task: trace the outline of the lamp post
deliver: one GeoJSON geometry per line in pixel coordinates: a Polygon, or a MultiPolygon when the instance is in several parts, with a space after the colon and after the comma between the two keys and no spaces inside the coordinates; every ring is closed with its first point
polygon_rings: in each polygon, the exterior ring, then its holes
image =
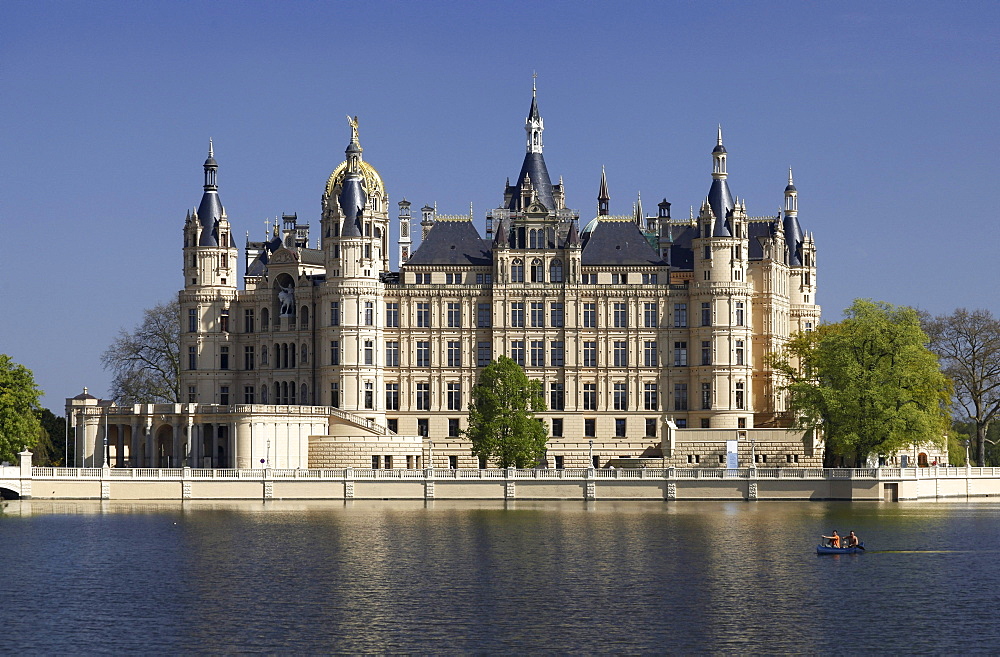
{"type": "Polygon", "coordinates": [[[750,467],[754,469],[756,461],[755,456],[755,439],[751,436],[751,448],[750,467]]]}
{"type": "Polygon", "coordinates": [[[593,439],[589,439],[588,444],[589,442],[589,463],[588,467],[594,467],[593,452],[593,443],[594,443],[593,439]]]}
{"type": "Polygon", "coordinates": [[[270,439],[267,439],[266,444],[267,449],[266,454],[266,467],[269,468],[270,466],[270,447],[271,443],[270,439]]]}
{"type": "Polygon", "coordinates": [[[433,440],[428,440],[429,449],[428,452],[428,462],[427,466],[429,470],[434,468],[433,461],[433,440]]]}

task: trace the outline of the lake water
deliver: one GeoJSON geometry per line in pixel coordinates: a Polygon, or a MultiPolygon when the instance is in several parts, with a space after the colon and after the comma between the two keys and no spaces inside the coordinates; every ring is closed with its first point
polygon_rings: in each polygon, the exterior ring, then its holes
{"type": "Polygon", "coordinates": [[[467,653],[617,653],[764,652],[995,653],[1000,649],[997,604],[1000,594],[1000,504],[993,502],[875,504],[774,502],[742,503],[417,503],[395,502],[140,503],[9,501],[0,512],[0,587],[3,603],[0,652],[42,653],[467,653]],[[834,529],[858,532],[870,550],[861,555],[815,556],[819,535],[834,529]]]}

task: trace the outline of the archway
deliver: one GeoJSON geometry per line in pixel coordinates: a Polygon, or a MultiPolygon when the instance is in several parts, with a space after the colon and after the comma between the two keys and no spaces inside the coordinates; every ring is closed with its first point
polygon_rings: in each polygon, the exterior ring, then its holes
{"type": "Polygon", "coordinates": [[[19,492],[12,489],[0,486],[0,499],[7,500],[16,500],[21,498],[19,492]]]}
{"type": "Polygon", "coordinates": [[[178,466],[173,451],[173,432],[172,427],[168,425],[164,425],[157,430],[154,445],[154,454],[155,464],[153,467],[165,468],[174,467],[178,466]]]}

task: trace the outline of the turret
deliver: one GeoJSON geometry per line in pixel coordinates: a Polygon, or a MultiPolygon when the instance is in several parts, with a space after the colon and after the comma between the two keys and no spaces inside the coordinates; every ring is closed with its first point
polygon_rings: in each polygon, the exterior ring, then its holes
{"type": "Polygon", "coordinates": [[[410,235],[410,223],[411,217],[410,210],[411,204],[405,198],[398,203],[399,210],[398,214],[399,228],[398,253],[398,263],[401,267],[408,260],[411,252],[412,243],[412,239],[410,235]]]}
{"type": "Polygon", "coordinates": [[[602,173],[598,196],[598,216],[609,216],[609,203],[610,199],[607,186],[606,175],[604,167],[602,165],[602,173]]]}

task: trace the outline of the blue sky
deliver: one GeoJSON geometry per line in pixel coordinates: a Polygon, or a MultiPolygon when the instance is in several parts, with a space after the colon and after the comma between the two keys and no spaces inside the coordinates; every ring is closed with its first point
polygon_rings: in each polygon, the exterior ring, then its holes
{"type": "Polygon", "coordinates": [[[482,231],[486,209],[500,205],[505,179],[520,169],[533,71],[545,127],[545,154],[551,176],[565,178],[568,205],[593,217],[601,166],[606,166],[613,213],[629,213],[639,192],[648,212],[665,196],[680,217],[708,193],[716,125],[724,126],[731,186],[753,216],[777,212],[790,165],[800,194],[800,221],[818,242],[819,296],[826,320],[836,320],[855,297],[868,297],[944,313],[961,306],[999,311],[996,216],[999,3],[605,2],[30,2],[6,0],[0,3],[0,209],[6,231],[0,349],[33,370],[54,411],[85,386],[102,396],[109,384],[98,358],[120,328],[134,326],[145,308],[172,298],[180,287],[184,211],[198,205],[208,139],[214,138],[221,196],[236,235],[261,239],[266,219],[291,211],[316,228],[324,183],[350,140],[345,114],[358,115],[365,158],[382,173],[393,205],[402,198],[449,213],[466,212],[471,202],[482,231]]]}

